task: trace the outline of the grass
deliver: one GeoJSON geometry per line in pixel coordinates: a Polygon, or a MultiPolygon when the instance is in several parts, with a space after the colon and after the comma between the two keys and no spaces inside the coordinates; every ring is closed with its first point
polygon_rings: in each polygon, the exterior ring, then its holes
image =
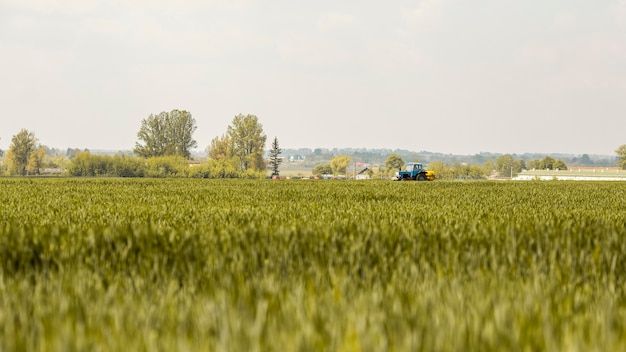
{"type": "Polygon", "coordinates": [[[162,350],[225,351],[229,350],[452,351],[550,350],[617,351],[626,348],[625,242],[626,185],[597,182],[409,182],[186,180],[64,179],[0,179],[0,350],[162,350]]]}

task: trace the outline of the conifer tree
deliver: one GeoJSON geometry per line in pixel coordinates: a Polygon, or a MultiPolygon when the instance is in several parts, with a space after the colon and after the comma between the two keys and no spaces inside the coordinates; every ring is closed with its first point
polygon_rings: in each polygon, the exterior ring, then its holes
{"type": "Polygon", "coordinates": [[[275,137],[270,150],[269,155],[270,164],[272,172],[272,176],[279,176],[279,166],[282,161],[282,157],[281,159],[279,155],[280,155],[282,151],[279,146],[277,137],[275,137]]]}

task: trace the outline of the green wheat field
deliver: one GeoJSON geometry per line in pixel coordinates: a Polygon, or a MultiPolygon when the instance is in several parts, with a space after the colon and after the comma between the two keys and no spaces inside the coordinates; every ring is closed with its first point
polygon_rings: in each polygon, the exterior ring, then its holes
{"type": "Polygon", "coordinates": [[[607,182],[444,182],[127,179],[0,179],[0,351],[537,351],[626,351],[626,184],[607,182]]]}

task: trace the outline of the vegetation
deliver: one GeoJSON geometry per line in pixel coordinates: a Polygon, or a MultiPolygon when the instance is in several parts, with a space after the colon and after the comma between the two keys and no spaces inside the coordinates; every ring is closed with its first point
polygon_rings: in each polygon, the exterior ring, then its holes
{"type": "Polygon", "coordinates": [[[394,153],[390,153],[392,154],[389,154],[385,162],[385,167],[388,169],[392,169],[396,171],[403,168],[405,164],[404,160],[402,158],[399,154],[394,153]]]}
{"type": "Polygon", "coordinates": [[[320,164],[316,166],[315,167],[312,171],[313,174],[316,175],[331,175],[334,173],[330,164],[320,164]]]}
{"type": "Polygon", "coordinates": [[[399,154],[395,153],[390,153],[387,157],[384,164],[386,170],[381,170],[386,177],[393,176],[397,171],[401,169],[405,166],[405,162],[399,154]]]}
{"type": "Polygon", "coordinates": [[[450,165],[439,162],[434,162],[428,165],[428,169],[434,171],[436,176],[436,179],[441,180],[466,179],[473,179],[475,180],[486,179],[489,175],[491,171],[491,164],[487,163],[487,165],[482,167],[477,165],[472,165],[457,163],[450,165]]]}
{"type": "MultiPolygon", "coordinates": [[[[67,172],[68,176],[85,177],[123,177],[138,178],[142,177],[151,178],[166,178],[171,177],[178,178],[182,177],[199,178],[224,178],[221,170],[214,169],[210,163],[198,164],[191,166],[185,158],[178,156],[172,156],[154,157],[146,159],[131,157],[119,154],[113,156],[92,154],[88,151],[77,153],[68,167],[67,172]]],[[[232,178],[243,176],[242,174],[233,171],[232,178]]],[[[264,175],[256,175],[256,178],[262,178],[264,175]]]]}
{"type": "Polygon", "coordinates": [[[136,144],[134,151],[136,155],[146,158],[152,157],[173,156],[182,156],[189,159],[191,153],[191,149],[197,146],[197,142],[193,138],[193,134],[196,129],[196,124],[195,120],[190,113],[186,111],[173,110],[170,112],[162,112],[157,115],[151,115],[146,119],[142,120],[140,129],[137,136],[139,140],[136,144]]]}
{"type": "Polygon", "coordinates": [[[572,350],[620,351],[626,349],[626,230],[623,225],[626,188],[614,183],[538,182],[510,183],[476,182],[395,183],[391,182],[292,181],[107,179],[0,179],[0,350],[207,350],[412,350],[479,351],[572,350]]]}
{"type": "Polygon", "coordinates": [[[340,155],[335,157],[330,161],[330,164],[332,171],[334,175],[345,175],[347,171],[347,167],[348,165],[352,160],[350,156],[344,155],[340,155]]]}
{"type": "Polygon", "coordinates": [[[215,137],[207,149],[207,153],[209,156],[209,166],[212,171],[211,174],[216,175],[220,178],[233,178],[237,177],[239,168],[239,163],[237,159],[233,157],[232,148],[232,143],[230,138],[227,134],[220,137],[215,137]]]}
{"type": "Polygon", "coordinates": [[[8,170],[9,174],[24,176],[28,174],[35,175],[39,174],[45,151],[38,143],[34,133],[26,130],[27,129],[22,129],[19,133],[13,136],[11,144],[6,154],[5,158],[7,162],[8,170]]]}
{"type": "Polygon", "coordinates": [[[619,159],[618,162],[618,166],[622,168],[622,169],[626,169],[626,144],[624,144],[617,148],[616,151],[615,151],[619,159]]]}
{"type": "Polygon", "coordinates": [[[240,171],[265,171],[264,153],[265,143],[267,138],[260,123],[255,115],[244,115],[240,114],[235,116],[231,124],[227,129],[227,133],[231,144],[231,150],[232,156],[238,160],[240,165],[240,171]]]}
{"type": "Polygon", "coordinates": [[[266,168],[264,158],[264,149],[266,140],[266,136],[256,116],[252,115],[243,115],[239,114],[233,119],[232,124],[228,126],[227,133],[219,137],[214,138],[206,150],[209,157],[209,168],[211,177],[226,178],[234,178],[238,177],[249,178],[260,178],[264,177],[266,168]]]}
{"type": "Polygon", "coordinates": [[[521,172],[526,167],[524,160],[516,159],[512,154],[507,154],[501,156],[496,159],[495,163],[495,167],[497,172],[500,176],[513,177],[517,174],[521,172]]]}
{"type": "Polygon", "coordinates": [[[553,158],[549,156],[547,156],[541,160],[535,159],[528,162],[528,168],[532,169],[543,170],[568,170],[567,166],[562,160],[553,158]]]}
{"type": "Polygon", "coordinates": [[[280,156],[281,152],[281,148],[279,146],[278,140],[276,136],[272,142],[272,146],[269,152],[269,159],[270,165],[272,172],[272,176],[279,176],[279,167],[282,162],[282,158],[280,156]]]}

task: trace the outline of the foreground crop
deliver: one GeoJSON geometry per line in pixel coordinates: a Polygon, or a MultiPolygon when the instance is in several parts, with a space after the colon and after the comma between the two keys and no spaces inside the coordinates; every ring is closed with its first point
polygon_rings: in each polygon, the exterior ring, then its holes
{"type": "Polygon", "coordinates": [[[623,350],[626,346],[626,272],[625,185],[607,183],[532,182],[528,183],[422,183],[297,181],[115,180],[36,180],[0,180],[0,350],[362,350],[367,351],[390,350],[623,350]]]}

